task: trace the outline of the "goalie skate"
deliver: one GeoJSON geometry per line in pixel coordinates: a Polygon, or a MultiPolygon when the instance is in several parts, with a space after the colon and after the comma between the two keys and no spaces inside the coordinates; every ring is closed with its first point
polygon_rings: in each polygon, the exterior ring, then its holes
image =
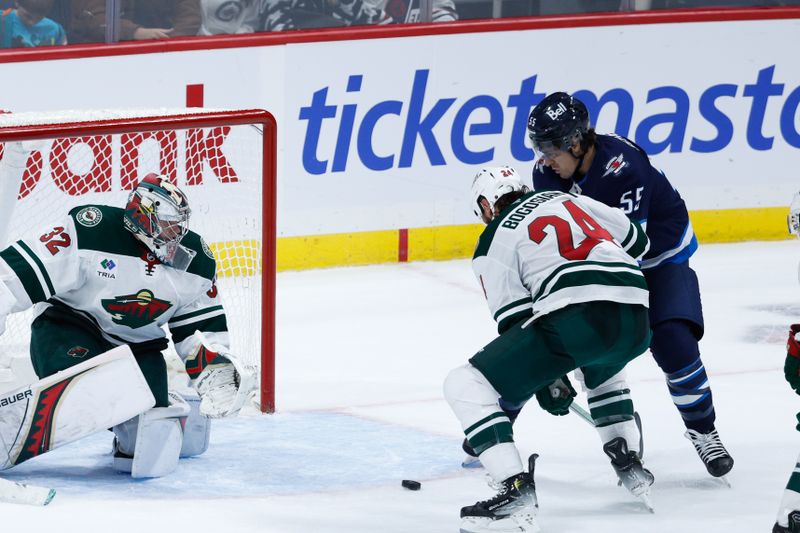
{"type": "Polygon", "coordinates": [[[533,454],[529,460],[529,472],[515,475],[498,484],[498,494],[489,500],[480,501],[473,505],[462,508],[460,533],[537,533],[541,530],[536,520],[538,505],[533,478],[533,473],[536,459],[539,455],[533,454]]]}
{"type": "Polygon", "coordinates": [[[650,512],[655,512],[650,497],[650,487],[654,481],[654,476],[650,471],[644,468],[641,460],[636,452],[629,451],[625,439],[620,436],[603,445],[603,449],[607,456],[611,459],[611,463],[619,479],[619,485],[624,487],[632,494],[643,502],[650,512]]]}

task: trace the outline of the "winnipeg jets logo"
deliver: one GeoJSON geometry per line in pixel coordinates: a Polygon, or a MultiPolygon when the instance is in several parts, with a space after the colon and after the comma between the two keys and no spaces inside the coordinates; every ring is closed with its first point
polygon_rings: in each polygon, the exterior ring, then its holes
{"type": "Polygon", "coordinates": [[[608,176],[612,174],[616,176],[620,174],[623,169],[628,166],[628,162],[624,160],[622,152],[619,155],[609,160],[605,167],[605,171],[602,177],[608,176]]]}

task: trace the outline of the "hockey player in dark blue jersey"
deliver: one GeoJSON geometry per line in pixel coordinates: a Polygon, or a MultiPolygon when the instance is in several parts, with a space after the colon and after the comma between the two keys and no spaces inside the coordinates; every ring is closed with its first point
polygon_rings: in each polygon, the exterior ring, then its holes
{"type": "Polygon", "coordinates": [[[650,347],[656,361],[665,374],[669,391],[687,429],[686,434],[711,475],[719,478],[731,470],[734,461],[722,444],[715,428],[715,413],[710,386],[698,347],[704,328],[697,274],[689,267],[689,259],[698,246],[684,201],[662,172],[654,168],[644,150],[628,139],[617,135],[599,135],[590,126],[587,108],[578,99],[559,91],[548,96],[531,111],[528,123],[528,135],[539,158],[533,171],[534,190],[552,189],[582,194],[613,207],[618,207],[644,227],[650,240],[650,249],[640,263],[650,291],[650,321],[653,335],[650,347]]]}

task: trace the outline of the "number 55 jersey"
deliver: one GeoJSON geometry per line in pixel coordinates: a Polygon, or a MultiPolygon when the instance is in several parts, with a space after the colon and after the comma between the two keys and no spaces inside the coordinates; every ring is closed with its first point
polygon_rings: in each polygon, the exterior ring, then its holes
{"type": "Polygon", "coordinates": [[[648,306],[647,286],[637,261],[647,252],[649,243],[646,234],[637,222],[629,220],[620,209],[609,207],[588,197],[557,191],[527,193],[505,209],[489,223],[480,237],[473,259],[473,269],[483,289],[491,312],[501,333],[519,321],[531,317],[537,318],[568,305],[593,301],[607,301],[648,306]]]}
{"type": "Polygon", "coordinates": [[[16,241],[0,252],[0,320],[9,313],[24,310],[35,304],[37,315],[49,305],[66,306],[92,324],[105,339],[115,345],[136,343],[166,337],[164,326],[168,326],[179,355],[186,357],[189,342],[183,343],[198,330],[214,341],[228,346],[226,318],[215,283],[215,261],[212,252],[200,236],[190,231],[180,243],[194,256],[185,271],[160,263],[123,225],[123,209],[101,205],[85,205],[73,209],[60,225],[43,229],[41,235],[16,241]]]}

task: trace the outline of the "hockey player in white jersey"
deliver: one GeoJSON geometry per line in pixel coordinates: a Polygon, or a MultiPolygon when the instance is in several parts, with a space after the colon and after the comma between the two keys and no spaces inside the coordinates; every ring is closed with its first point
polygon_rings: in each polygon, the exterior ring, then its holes
{"type": "MultiPolygon", "coordinates": [[[[800,533],[800,455],[783,493],[778,513],[772,532],[777,533],[800,533]]],[[[800,324],[792,324],[790,328],[787,344],[787,353],[784,368],[784,375],[791,388],[800,395],[800,324]]],[[[800,238],[800,191],[794,195],[790,207],[790,213],[788,217],[789,232],[800,238]]],[[[800,412],[797,416],[798,421],[797,430],[800,431],[800,412]]]]}
{"type": "Polygon", "coordinates": [[[186,195],[166,177],[149,173],[131,193],[125,208],[89,204],[72,209],[60,224],[46,228],[36,238],[19,240],[0,252],[0,328],[8,315],[36,305],[31,330],[30,354],[33,367],[41,381],[65,383],[65,379],[100,372],[93,362],[112,349],[132,352],[132,373],[143,379],[146,399],[125,416],[117,409],[127,401],[115,389],[120,387],[97,380],[86,393],[90,405],[83,405],[74,383],[60,388],[61,396],[39,394],[35,386],[0,399],[0,440],[0,471],[65,443],[67,434],[73,440],[104,427],[109,420],[114,427],[114,465],[136,477],[159,477],[175,469],[179,456],[198,455],[208,447],[209,419],[237,414],[251,390],[254,379],[229,349],[226,319],[215,282],[215,259],[202,237],[188,229],[190,209],[186,195]],[[162,352],[168,345],[167,328],[199,396],[169,392],[166,366],[162,352]],[[27,409],[24,415],[11,410],[26,402],[46,402],[45,417],[40,421],[27,409]],[[109,411],[89,423],[87,413],[109,411]],[[61,405],[72,397],[75,405],[68,409],[61,405]]]}
{"type": "Polygon", "coordinates": [[[566,375],[577,368],[588,395],[592,416],[613,467],[625,487],[646,502],[654,476],[644,468],[639,454],[640,437],[623,371],[626,363],[646,351],[650,339],[647,286],[636,261],[648,250],[648,240],[643,230],[620,211],[586,197],[558,191],[528,192],[517,173],[510,167],[482,169],[473,180],[472,193],[474,212],[488,225],[479,238],[472,265],[501,335],[473,356],[467,364],[451,371],[444,382],[444,395],[462,425],[468,442],[500,489],[495,497],[461,509],[462,533],[540,531],[535,516],[538,506],[533,478],[534,454],[529,461],[527,473],[514,443],[511,421],[498,404],[500,397],[511,404],[524,402],[539,392],[541,405],[555,414],[564,414],[574,395],[566,375]]]}

